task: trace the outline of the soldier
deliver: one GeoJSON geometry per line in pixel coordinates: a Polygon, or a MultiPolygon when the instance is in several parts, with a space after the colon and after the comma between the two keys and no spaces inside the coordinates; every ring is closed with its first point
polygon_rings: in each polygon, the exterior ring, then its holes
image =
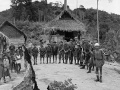
{"type": "Polygon", "coordinates": [[[58,47],[55,41],[54,41],[52,47],[52,49],[53,61],[54,64],[54,57],[57,63],[57,57],[58,51],[58,47]]]}
{"type": "Polygon", "coordinates": [[[34,65],[37,65],[37,60],[38,54],[39,52],[37,46],[36,48],[36,44],[35,44],[32,50],[32,54],[34,59],[34,65]]]}
{"type": "Polygon", "coordinates": [[[97,79],[96,78],[97,83],[98,81],[102,82],[102,68],[104,64],[104,54],[102,50],[101,51],[99,43],[96,43],[95,46],[94,55],[96,68],[96,73],[97,79]],[[100,74],[99,76],[99,72],[100,70],[100,74]]]}
{"type": "Polygon", "coordinates": [[[69,56],[69,50],[70,52],[69,44],[65,41],[64,47],[65,59],[65,64],[67,64],[69,56]]]}
{"type": "Polygon", "coordinates": [[[75,43],[74,50],[74,56],[75,64],[77,64],[76,61],[77,61],[78,51],[78,47],[77,43],[75,43]]]}
{"type": "Polygon", "coordinates": [[[71,65],[73,63],[73,59],[74,49],[74,44],[72,39],[70,39],[70,42],[69,49],[70,47],[69,51],[70,49],[69,54],[69,61],[71,65]]]}
{"type": "Polygon", "coordinates": [[[61,63],[61,57],[63,60],[63,64],[64,62],[64,46],[62,41],[61,41],[58,49],[59,57],[59,63],[61,63]]]}
{"type": "Polygon", "coordinates": [[[46,47],[46,51],[47,63],[48,65],[48,59],[50,59],[50,63],[51,63],[51,59],[52,49],[50,43],[46,44],[49,46],[46,47]]]}
{"type": "MultiPolygon", "coordinates": [[[[83,48],[84,58],[83,64],[81,69],[85,69],[85,65],[87,65],[90,58],[90,54],[89,56],[90,52],[90,43],[89,45],[88,41],[83,41],[83,45],[82,43],[83,48]]],[[[87,68],[88,70],[88,67],[87,68]]]]}
{"type": "Polygon", "coordinates": [[[43,43],[39,49],[40,53],[40,65],[42,61],[42,57],[43,58],[43,62],[44,64],[44,60],[46,51],[44,47],[43,48],[43,43]]]}
{"type": "Polygon", "coordinates": [[[89,71],[86,73],[91,73],[91,71],[92,67],[94,71],[94,54],[92,49],[91,51],[91,58],[89,60],[89,64],[88,68],[89,66],[89,71]]]}

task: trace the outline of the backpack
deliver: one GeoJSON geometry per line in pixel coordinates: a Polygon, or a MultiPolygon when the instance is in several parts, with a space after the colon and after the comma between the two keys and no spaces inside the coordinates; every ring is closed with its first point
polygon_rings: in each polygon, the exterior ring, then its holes
{"type": "Polygon", "coordinates": [[[94,52],[95,58],[95,59],[102,60],[103,58],[103,54],[102,50],[98,50],[100,51],[96,51],[94,52]]]}

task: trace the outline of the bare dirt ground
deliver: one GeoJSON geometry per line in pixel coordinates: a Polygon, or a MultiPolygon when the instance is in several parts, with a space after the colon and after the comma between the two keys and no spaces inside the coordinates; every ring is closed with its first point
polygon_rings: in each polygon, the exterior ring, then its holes
{"type": "MultiPolygon", "coordinates": [[[[116,63],[111,63],[106,62],[103,68],[103,83],[96,82],[94,81],[96,78],[95,71],[91,71],[93,72],[89,74],[85,72],[87,72],[87,69],[79,69],[81,68],[77,65],[71,64],[73,65],[67,64],[62,64],[64,63],[58,64],[40,64],[38,58],[38,65],[35,65],[33,66],[36,74],[36,78],[38,85],[38,86],[40,89],[41,90],[47,90],[47,85],[48,87],[49,83],[55,80],[58,81],[63,81],[68,79],[72,79],[73,85],[74,83],[77,87],[77,89],[75,90],[120,90],[120,65],[116,63]]],[[[12,90],[11,88],[15,86],[20,83],[23,79],[24,75],[22,71],[22,73],[18,75],[16,73],[12,73],[12,81],[9,81],[8,83],[0,85],[0,90],[12,90]]]]}

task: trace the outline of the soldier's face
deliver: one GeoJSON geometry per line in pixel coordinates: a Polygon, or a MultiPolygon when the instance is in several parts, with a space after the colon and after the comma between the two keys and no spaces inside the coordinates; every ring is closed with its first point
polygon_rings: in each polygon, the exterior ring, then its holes
{"type": "Polygon", "coordinates": [[[97,49],[99,49],[99,46],[94,47],[97,49]]]}

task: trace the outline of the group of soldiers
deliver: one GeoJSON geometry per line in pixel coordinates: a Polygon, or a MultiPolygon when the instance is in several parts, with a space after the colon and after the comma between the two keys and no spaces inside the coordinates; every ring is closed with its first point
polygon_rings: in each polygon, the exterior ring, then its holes
{"type": "Polygon", "coordinates": [[[65,40],[62,41],[58,43],[54,41],[55,42],[50,43],[49,42],[45,48],[43,43],[42,45],[41,43],[40,48],[37,48],[37,46],[35,43],[33,47],[29,47],[28,49],[31,56],[33,56],[34,61],[34,65],[38,64],[37,63],[38,54],[40,54],[40,64],[43,63],[45,63],[45,56],[46,58],[47,64],[50,63],[52,63],[51,60],[53,57],[53,63],[57,63],[57,61],[59,61],[58,63],[64,62],[62,63],[67,64],[67,63],[74,64],[72,63],[79,64],[82,66],[83,64],[83,59],[85,58],[85,54],[86,50],[91,51],[93,47],[93,44],[88,41],[79,41],[77,37],[73,38],[75,39],[70,39],[70,41],[68,42],[65,40]],[[57,60],[58,59],[60,60],[57,60]]]}
{"type": "Polygon", "coordinates": [[[69,63],[72,64],[73,64],[73,59],[75,59],[75,64],[79,64],[81,59],[82,48],[80,43],[77,39],[77,36],[74,41],[72,38],[68,43],[66,40],[64,40],[58,43],[54,41],[55,42],[48,43],[46,47],[45,48],[43,43],[42,45],[41,43],[40,48],[39,47],[38,49],[36,44],[32,47],[28,48],[30,55],[33,56],[34,60],[34,64],[37,64],[37,58],[39,53],[40,55],[40,63],[45,63],[45,56],[46,58],[47,64],[50,63],[52,63],[52,60],[51,60],[53,57],[53,63],[57,63],[57,61],[59,61],[58,63],[61,63],[63,60],[63,63],[67,64],[69,59],[69,63]],[[58,58],[59,60],[57,60],[58,58]]]}
{"type": "Polygon", "coordinates": [[[94,70],[94,66],[96,66],[96,70],[97,80],[95,81],[99,81],[102,82],[102,67],[104,64],[104,60],[103,56],[104,54],[102,50],[100,48],[99,43],[96,43],[96,44],[87,40],[84,40],[80,41],[76,36],[74,39],[70,39],[70,41],[68,42],[65,40],[62,41],[58,43],[54,41],[55,42],[50,43],[49,42],[45,48],[43,43],[42,45],[41,43],[39,50],[35,44],[33,48],[27,48],[29,49],[29,53],[33,56],[34,60],[34,65],[37,65],[37,58],[39,53],[40,55],[40,64],[42,63],[46,63],[44,62],[46,56],[47,65],[48,63],[52,63],[51,60],[52,57],[53,59],[53,63],[55,63],[59,62],[57,63],[61,63],[64,62],[62,63],[66,64],[70,63],[71,64],[75,63],[75,65],[80,65],[81,67],[81,69],[85,69],[86,66],[88,70],[87,74],[88,73],[91,73],[91,70],[94,70]],[[100,74],[99,76],[99,72],[100,70],[100,74]],[[57,60],[58,58],[59,60],[57,60]]]}

